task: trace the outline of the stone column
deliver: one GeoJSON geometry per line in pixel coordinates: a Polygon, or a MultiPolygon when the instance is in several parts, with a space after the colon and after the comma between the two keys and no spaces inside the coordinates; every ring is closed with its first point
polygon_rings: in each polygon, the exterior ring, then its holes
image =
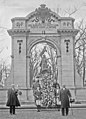
{"type": "Polygon", "coordinates": [[[62,85],[66,85],[67,87],[72,88],[74,87],[74,67],[73,52],[73,38],[71,34],[69,37],[69,34],[64,35],[66,34],[64,34],[61,38],[61,53],[62,67],[62,85]]]}
{"type": "Polygon", "coordinates": [[[27,88],[30,88],[30,65],[29,67],[30,63],[30,56],[26,56],[26,84],[27,88]]]}
{"type": "Polygon", "coordinates": [[[30,81],[29,68],[29,56],[26,56],[26,85],[27,91],[26,92],[27,100],[29,100],[29,96],[28,95],[30,87],[30,81]]]}

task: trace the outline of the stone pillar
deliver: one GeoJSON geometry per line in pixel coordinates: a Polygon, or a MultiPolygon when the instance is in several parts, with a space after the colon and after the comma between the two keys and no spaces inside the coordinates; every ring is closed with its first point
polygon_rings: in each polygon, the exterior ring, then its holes
{"type": "Polygon", "coordinates": [[[60,55],[57,59],[57,63],[58,73],[58,82],[60,85],[60,87],[62,82],[61,71],[61,57],[60,55]]]}
{"type": "Polygon", "coordinates": [[[26,87],[27,89],[26,94],[27,100],[29,100],[29,96],[28,93],[29,95],[30,83],[30,78],[29,71],[30,73],[29,68],[29,56],[26,56],[26,87]]]}
{"type": "Polygon", "coordinates": [[[74,67],[73,52],[73,38],[70,34],[70,36],[68,35],[63,34],[65,35],[61,36],[61,59],[62,73],[62,86],[63,84],[70,88],[74,87],[74,67]]]}
{"type": "Polygon", "coordinates": [[[14,47],[13,45],[14,49],[14,69],[13,67],[14,71],[13,70],[14,73],[14,82],[15,84],[20,86],[22,88],[26,88],[26,37],[16,37],[15,35],[14,40],[14,45],[13,43],[14,47]],[[20,45],[21,43],[21,47],[20,45]]]}
{"type": "Polygon", "coordinates": [[[30,57],[28,56],[26,56],[26,84],[27,88],[30,88],[30,66],[28,65],[30,65],[29,61],[30,63],[30,57]]]}

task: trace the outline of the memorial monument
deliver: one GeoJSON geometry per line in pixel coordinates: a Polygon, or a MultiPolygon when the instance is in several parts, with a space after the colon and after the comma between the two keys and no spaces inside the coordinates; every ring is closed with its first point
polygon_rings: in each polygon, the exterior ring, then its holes
{"type": "MultiPolygon", "coordinates": [[[[70,17],[61,17],[50,9],[44,4],[43,4],[39,6],[41,7],[34,9],[36,10],[32,12],[25,17],[16,17],[11,20],[12,22],[12,29],[8,30],[8,32],[12,39],[12,65],[11,76],[9,82],[9,86],[12,82],[13,83],[16,85],[18,84],[20,88],[24,91],[24,95],[22,98],[22,100],[32,100],[32,79],[30,76],[30,72],[31,66],[30,68],[31,54],[31,49],[36,45],[40,43],[45,43],[48,45],[49,45],[55,49],[56,53],[57,62],[56,66],[58,70],[58,76],[56,77],[60,86],[65,85],[69,88],[74,89],[75,87],[75,73],[74,54],[74,40],[78,30],[74,29],[74,19],[70,17]]],[[[46,56],[45,54],[40,56],[41,57],[43,62],[45,62],[46,63],[42,63],[42,70],[40,71],[43,71],[44,67],[47,71],[47,63],[46,56]]],[[[46,50],[46,45],[44,49],[46,50]]],[[[74,92],[71,93],[74,95],[74,92]]],[[[52,68],[51,66],[51,70],[52,72],[52,68]]]]}

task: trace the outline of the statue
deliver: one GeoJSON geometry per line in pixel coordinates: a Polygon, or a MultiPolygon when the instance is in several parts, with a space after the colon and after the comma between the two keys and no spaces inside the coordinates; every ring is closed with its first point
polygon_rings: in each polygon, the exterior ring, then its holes
{"type": "Polygon", "coordinates": [[[48,68],[47,59],[45,55],[44,56],[43,54],[42,59],[40,66],[41,64],[41,69],[42,71],[48,68]]]}

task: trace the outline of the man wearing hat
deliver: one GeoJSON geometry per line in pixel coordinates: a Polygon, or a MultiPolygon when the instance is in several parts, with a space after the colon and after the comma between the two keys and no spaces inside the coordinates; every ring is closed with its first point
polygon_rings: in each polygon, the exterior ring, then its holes
{"type": "Polygon", "coordinates": [[[59,92],[59,99],[61,102],[61,109],[63,117],[65,114],[67,117],[68,114],[70,105],[69,104],[69,98],[71,97],[71,93],[70,93],[69,89],[67,89],[65,85],[63,85],[61,90],[59,92]]]}
{"type": "Polygon", "coordinates": [[[15,89],[15,85],[13,84],[12,84],[10,89],[8,89],[8,98],[6,106],[9,106],[10,108],[10,114],[15,114],[15,106],[20,106],[20,103],[17,96],[18,94],[18,90],[15,89]]]}

